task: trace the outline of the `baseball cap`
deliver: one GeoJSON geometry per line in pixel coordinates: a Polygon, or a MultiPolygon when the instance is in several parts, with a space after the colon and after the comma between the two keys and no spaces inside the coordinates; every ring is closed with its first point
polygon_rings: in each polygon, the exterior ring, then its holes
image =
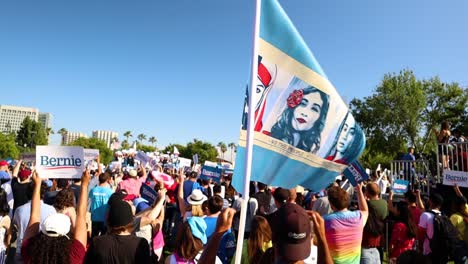
{"type": "Polygon", "coordinates": [[[50,237],[56,237],[65,236],[69,238],[67,235],[70,231],[71,222],[69,217],[67,215],[59,213],[56,213],[51,215],[47,217],[41,225],[41,232],[46,235],[50,237]]]}
{"type": "Polygon", "coordinates": [[[278,210],[275,216],[274,224],[272,230],[275,234],[276,241],[274,242],[277,244],[280,256],[285,260],[290,261],[297,261],[306,259],[310,255],[311,247],[311,226],[309,218],[305,210],[297,204],[291,203],[287,203],[278,210]]]}
{"type": "Polygon", "coordinates": [[[198,238],[203,242],[201,243],[205,244],[207,243],[207,239],[206,232],[207,227],[206,223],[203,218],[199,217],[191,217],[187,219],[188,224],[189,224],[193,236],[198,238]]]}
{"type": "Polygon", "coordinates": [[[282,203],[286,203],[289,199],[290,193],[288,189],[284,189],[284,188],[279,187],[277,188],[276,188],[273,194],[274,199],[278,202],[282,203]]]}
{"type": "Polygon", "coordinates": [[[111,227],[119,227],[126,226],[131,223],[133,222],[133,213],[131,207],[127,202],[120,200],[118,201],[113,201],[109,206],[108,221],[108,225],[111,227]]]}
{"type": "Polygon", "coordinates": [[[137,175],[137,171],[135,169],[131,169],[129,172],[129,176],[134,177],[138,176],[137,175]]]}
{"type": "Polygon", "coordinates": [[[8,166],[9,165],[7,161],[3,160],[1,160],[0,163],[0,167],[3,166],[8,166]]]}

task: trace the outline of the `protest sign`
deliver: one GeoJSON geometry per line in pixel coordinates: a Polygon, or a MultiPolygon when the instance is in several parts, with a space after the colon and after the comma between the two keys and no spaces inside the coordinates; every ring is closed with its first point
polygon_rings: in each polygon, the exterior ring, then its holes
{"type": "Polygon", "coordinates": [[[36,146],[36,169],[41,178],[81,178],[83,172],[85,167],[84,150],[82,147],[61,146],[36,146]]]}
{"type": "Polygon", "coordinates": [[[452,186],[456,184],[460,187],[468,187],[468,172],[451,170],[444,170],[443,173],[443,184],[446,185],[450,185],[452,186]]]}
{"type": "Polygon", "coordinates": [[[352,162],[348,168],[344,170],[343,175],[348,179],[352,186],[356,186],[357,184],[358,183],[368,179],[369,177],[365,170],[360,164],[359,162],[355,161],[356,162],[352,162]]]}
{"type": "Polygon", "coordinates": [[[142,184],[140,191],[141,198],[142,198],[149,202],[148,203],[149,205],[153,205],[155,201],[156,201],[158,197],[158,193],[149,186],[145,185],[147,184],[142,184]]]}
{"type": "Polygon", "coordinates": [[[85,161],[94,160],[98,158],[99,154],[99,149],[84,149],[84,159],[85,161]]]}
{"type": "Polygon", "coordinates": [[[191,165],[191,160],[186,158],[179,157],[178,159],[179,161],[179,167],[181,168],[186,167],[190,167],[191,165]]]}
{"type": "Polygon", "coordinates": [[[147,154],[141,151],[140,151],[136,154],[135,159],[136,160],[137,160],[141,162],[143,166],[147,166],[146,165],[151,159],[150,157],[146,155],[147,154]]]}
{"type": "Polygon", "coordinates": [[[393,182],[392,189],[395,194],[402,194],[406,193],[408,189],[409,181],[405,180],[396,180],[393,182]]]}
{"type": "Polygon", "coordinates": [[[122,166],[121,162],[117,161],[113,161],[113,163],[112,161],[109,167],[112,169],[110,170],[116,171],[121,169],[122,168],[121,164],[122,166]]]}
{"type": "Polygon", "coordinates": [[[217,167],[206,166],[206,165],[202,167],[200,177],[202,179],[207,179],[205,180],[211,179],[214,181],[219,183],[221,178],[222,169],[221,169],[217,167]]]}
{"type": "Polygon", "coordinates": [[[161,181],[164,183],[165,187],[169,187],[173,185],[174,183],[174,179],[169,175],[161,172],[155,171],[154,172],[153,170],[152,175],[157,181],[161,181]]]}

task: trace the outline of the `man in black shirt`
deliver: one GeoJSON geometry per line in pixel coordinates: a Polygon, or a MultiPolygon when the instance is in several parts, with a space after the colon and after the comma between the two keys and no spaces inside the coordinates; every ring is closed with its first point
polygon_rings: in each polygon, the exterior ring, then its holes
{"type": "Polygon", "coordinates": [[[267,185],[263,183],[259,182],[257,184],[258,190],[259,191],[252,196],[258,201],[258,214],[262,215],[266,215],[270,213],[271,195],[271,193],[267,189],[267,185]]]}

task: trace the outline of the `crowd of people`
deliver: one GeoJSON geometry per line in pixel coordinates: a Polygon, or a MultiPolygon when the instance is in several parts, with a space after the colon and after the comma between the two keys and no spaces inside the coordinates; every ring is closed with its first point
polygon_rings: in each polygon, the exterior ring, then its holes
{"type": "Polygon", "coordinates": [[[19,159],[14,165],[0,160],[0,263],[217,263],[234,263],[235,254],[241,254],[241,263],[381,263],[385,260],[389,263],[465,263],[467,257],[468,223],[467,200],[456,185],[451,208],[443,209],[444,197],[434,192],[424,199],[418,190],[408,190],[402,198],[389,191],[388,199],[382,199],[383,187],[381,183],[371,180],[358,184],[352,192],[347,191],[338,180],[319,193],[308,191],[300,186],[290,189],[269,186],[260,182],[250,182],[244,234],[239,234],[241,204],[246,200],[231,186],[232,174],[225,174],[219,183],[204,179],[195,171],[178,170],[158,165],[155,169],[135,162],[133,157],[118,152],[115,160],[125,164],[117,169],[101,166],[98,157],[96,170],[86,170],[80,179],[45,179],[19,159]],[[140,193],[145,185],[156,191],[158,197],[151,203],[140,193]],[[238,239],[244,239],[243,249],[236,249],[238,239]]]}

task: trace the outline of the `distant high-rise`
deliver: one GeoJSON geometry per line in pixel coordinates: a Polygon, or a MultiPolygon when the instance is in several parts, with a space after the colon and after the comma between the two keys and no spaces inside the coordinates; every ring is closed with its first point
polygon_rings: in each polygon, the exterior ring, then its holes
{"type": "Polygon", "coordinates": [[[46,113],[40,112],[39,114],[38,121],[43,125],[41,126],[45,129],[53,127],[52,126],[52,115],[50,113],[46,113]]]}
{"type": "Polygon", "coordinates": [[[39,115],[39,111],[37,108],[23,107],[18,106],[0,105],[0,132],[8,133],[13,132],[17,132],[20,128],[23,121],[25,117],[29,116],[33,120],[37,122],[39,115]]]}
{"type": "Polygon", "coordinates": [[[79,132],[66,132],[63,136],[62,141],[64,145],[67,145],[71,143],[77,139],[81,137],[85,138],[89,138],[88,137],[86,134],[79,132]]]}
{"type": "Polygon", "coordinates": [[[102,140],[106,143],[107,147],[111,147],[111,145],[113,141],[114,138],[118,138],[118,133],[113,131],[112,131],[97,130],[92,132],[92,136],[93,138],[97,138],[102,140]]]}

